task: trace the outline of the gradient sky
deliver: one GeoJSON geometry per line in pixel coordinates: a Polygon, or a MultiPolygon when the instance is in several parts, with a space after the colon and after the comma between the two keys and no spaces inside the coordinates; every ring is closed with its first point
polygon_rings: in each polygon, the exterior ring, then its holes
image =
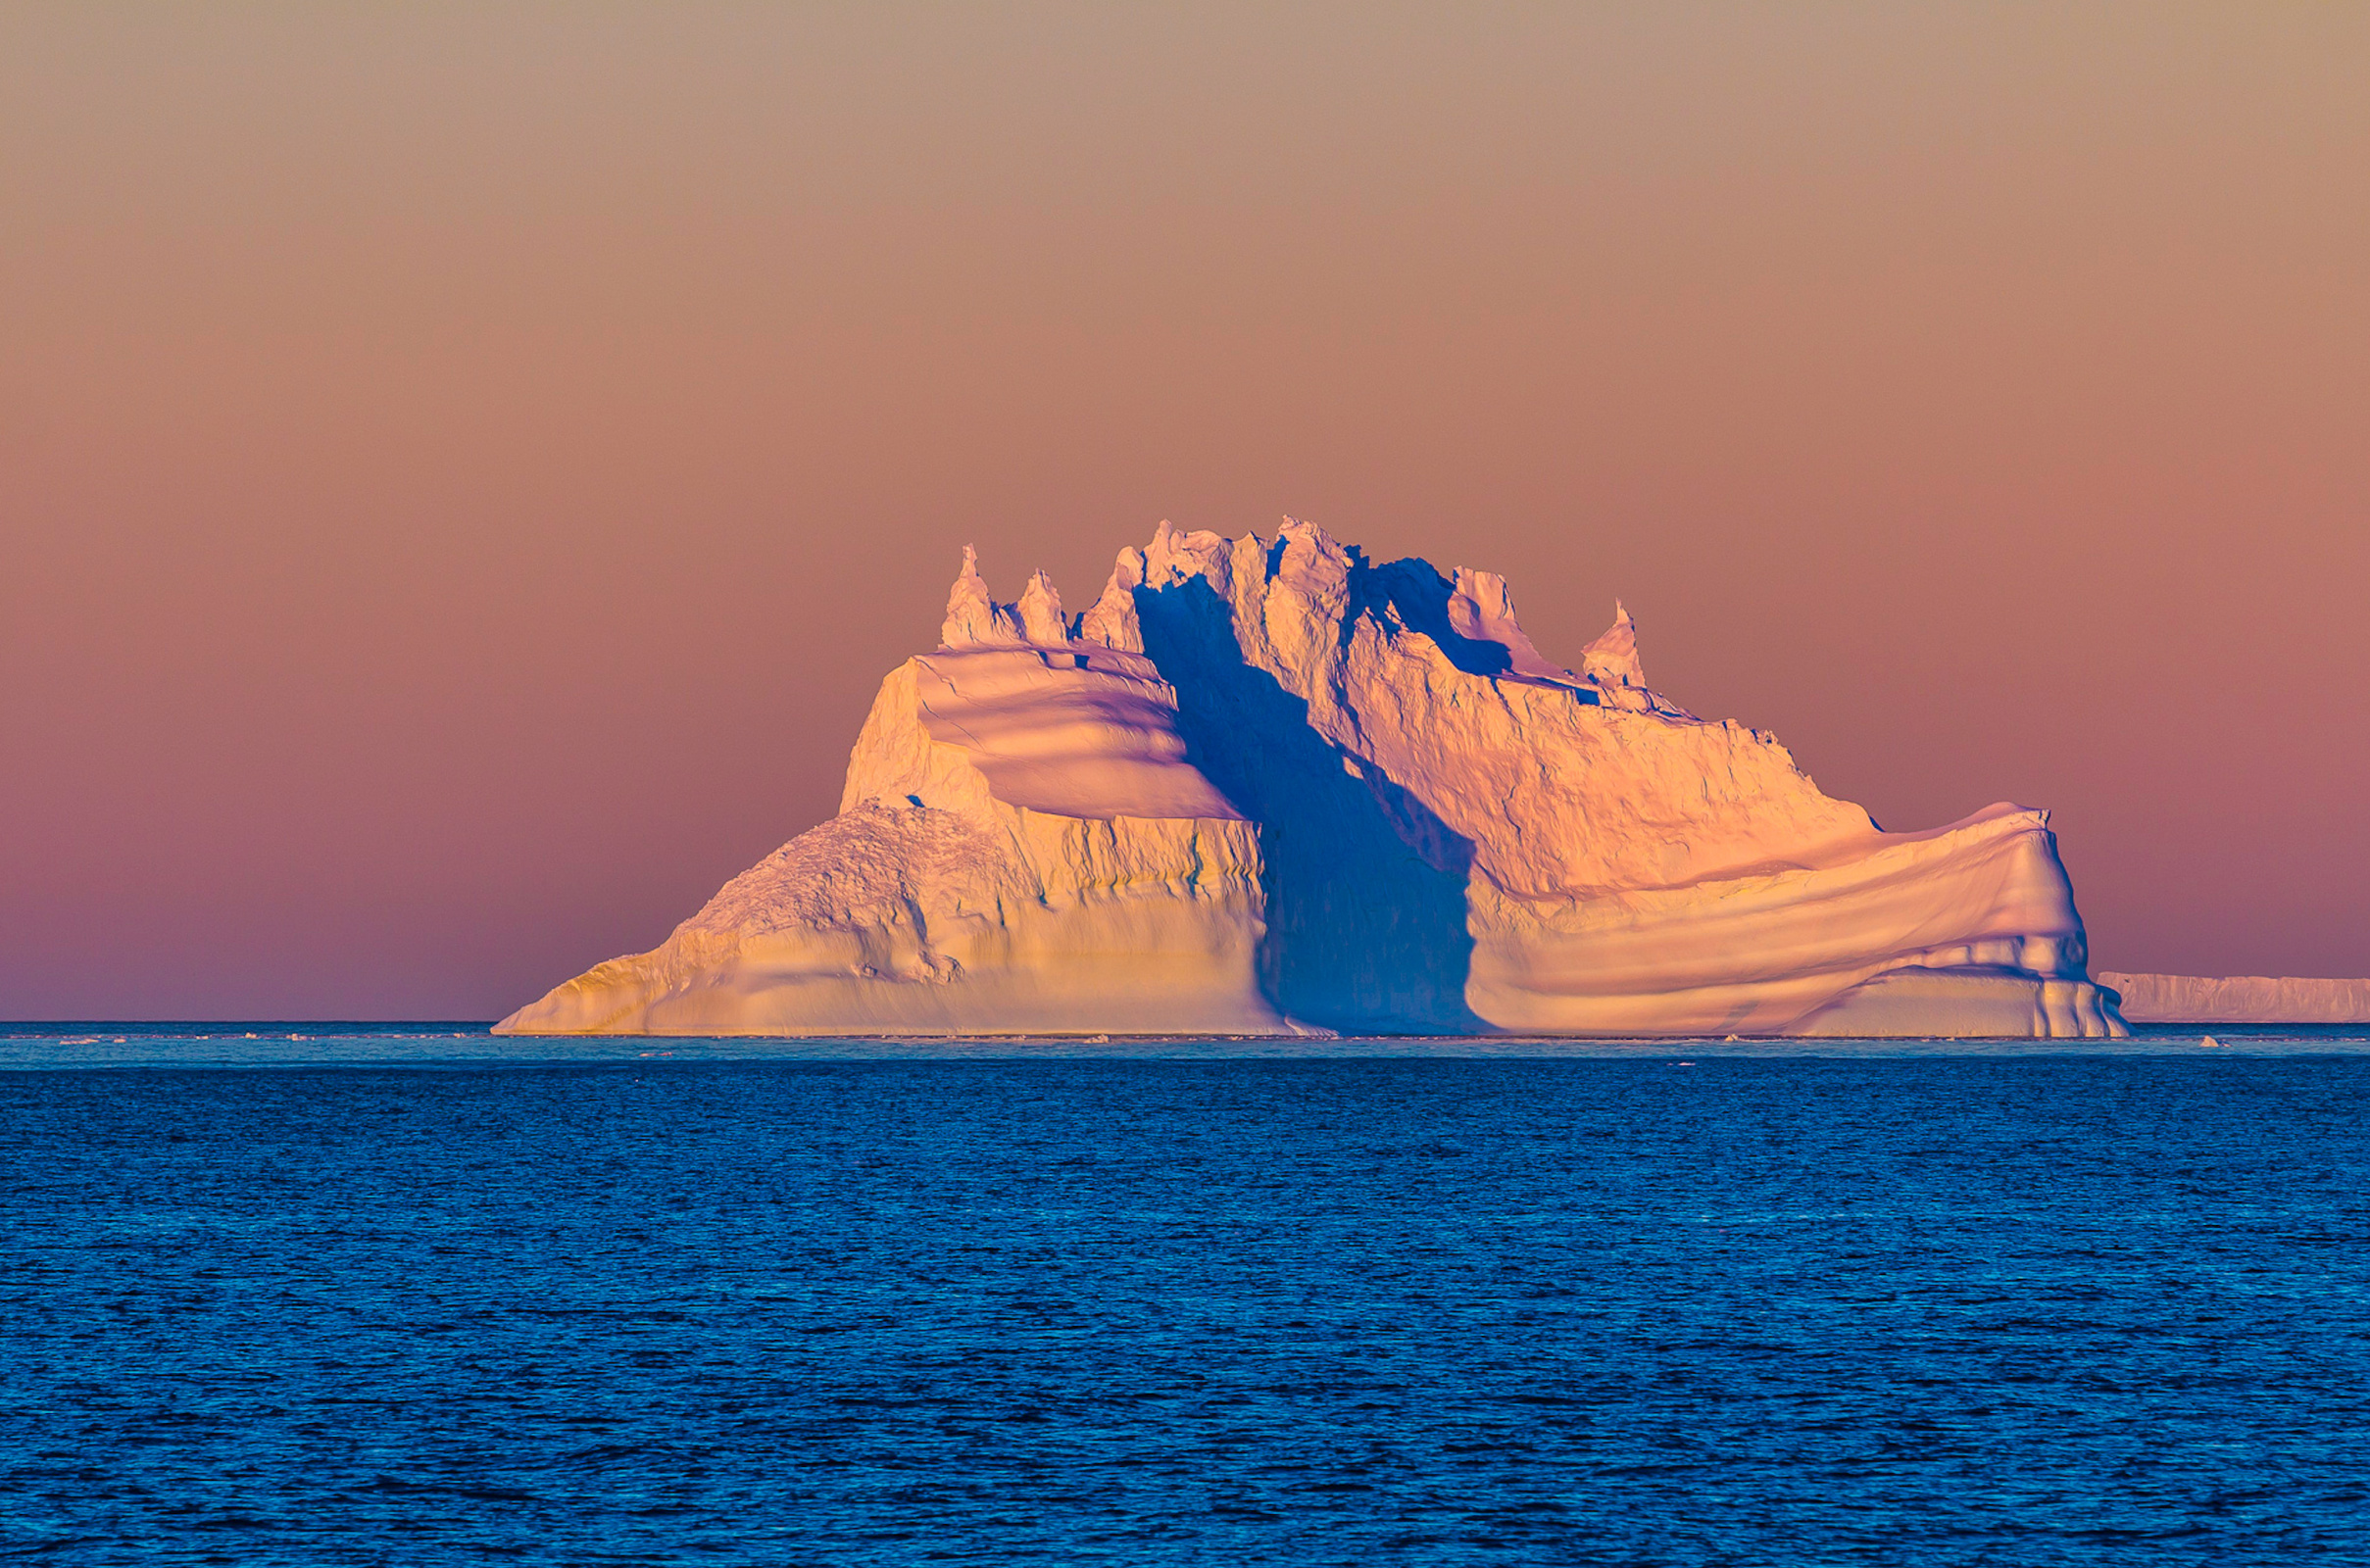
{"type": "Polygon", "coordinates": [[[1304,515],[1369,550],[1502,570],[1541,649],[1566,661],[1628,600],[1653,682],[1695,710],[1774,730],[1822,785],[1902,829],[1945,823],[2000,798],[2050,808],[2100,966],[2196,972],[2370,974],[2370,8],[2340,5],[1388,7],[107,6],[79,0],[0,11],[0,1016],[494,1017],[600,958],[652,946],[727,877],[834,809],[846,753],[880,676],[929,642],[965,541],[1003,597],[1042,564],[1079,607],[1160,517],[1233,534],[1304,515]]]}

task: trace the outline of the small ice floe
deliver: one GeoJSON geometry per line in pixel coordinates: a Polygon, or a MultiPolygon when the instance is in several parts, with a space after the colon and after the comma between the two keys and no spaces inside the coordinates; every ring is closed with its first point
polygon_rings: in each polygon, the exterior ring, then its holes
{"type": "Polygon", "coordinates": [[[2221,1048],[2221,1043],[2211,1036],[2203,1036],[2199,1041],[2199,1047],[2211,1049],[2221,1048]]]}

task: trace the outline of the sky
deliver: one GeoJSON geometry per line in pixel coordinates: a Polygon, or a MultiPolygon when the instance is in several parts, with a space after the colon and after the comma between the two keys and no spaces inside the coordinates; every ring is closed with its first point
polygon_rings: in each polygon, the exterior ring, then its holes
{"type": "Polygon", "coordinates": [[[25,2],[0,11],[0,1015],[24,1018],[494,1018],[601,958],[652,947],[729,876],[834,810],[848,749],[882,675],[930,643],[966,542],[1002,598],[1043,566],[1078,607],[1160,519],[1233,535],[1304,516],[1368,552],[1502,571],[1540,649],[1566,662],[1627,602],[1652,682],[1691,710],[1774,731],[1821,785],[1898,828],[1937,826],[2002,799],[2049,808],[2099,967],[2197,973],[2370,975],[2370,8],[2338,5],[1107,6],[155,5],[25,2]]]}

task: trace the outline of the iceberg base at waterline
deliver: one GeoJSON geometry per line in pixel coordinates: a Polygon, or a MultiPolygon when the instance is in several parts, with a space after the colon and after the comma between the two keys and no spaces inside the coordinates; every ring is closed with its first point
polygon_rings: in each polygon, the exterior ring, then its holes
{"type": "Polygon", "coordinates": [[[1095,606],[1072,617],[1042,573],[1010,605],[993,601],[966,552],[937,647],[889,674],[853,749],[840,812],[735,879],[654,952],[603,963],[503,1020],[501,1032],[816,1035],[1342,1034],[2110,1036],[2126,1033],[2111,997],[2089,980],[2083,928],[2044,812],[2000,804],[1945,829],[1886,834],[1857,807],[1823,796],[1774,738],[1732,720],[1702,720],[1647,686],[1627,611],[1567,668],[1551,662],[1522,632],[1501,578],[1408,560],[1378,564],[1308,524],[1289,521],[1275,540],[1159,530],[1148,547],[1124,550],[1095,606]]]}

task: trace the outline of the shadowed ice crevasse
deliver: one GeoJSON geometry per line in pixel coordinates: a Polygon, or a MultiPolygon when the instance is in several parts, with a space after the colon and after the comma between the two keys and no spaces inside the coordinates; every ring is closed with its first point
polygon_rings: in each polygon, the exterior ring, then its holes
{"type": "Polygon", "coordinates": [[[1591,1035],[1758,1034],[2095,1036],[2123,1033],[2111,997],[2088,981],[2083,929],[2044,813],[2002,804],[1927,833],[1882,833],[1860,808],[1824,797],[1770,735],[1690,714],[1648,687],[1626,609],[1570,669],[1551,662],[1521,630],[1502,578],[1411,560],[1376,564],[1308,524],[1287,520],[1276,539],[1159,529],[1147,547],[1124,550],[1094,607],[1072,618],[1041,572],[1011,606],[992,599],[967,550],[937,648],[889,674],[852,753],[840,813],[743,873],[653,952],[604,963],[504,1020],[504,1031],[724,1034],[1496,1032],[1591,1035]]]}

